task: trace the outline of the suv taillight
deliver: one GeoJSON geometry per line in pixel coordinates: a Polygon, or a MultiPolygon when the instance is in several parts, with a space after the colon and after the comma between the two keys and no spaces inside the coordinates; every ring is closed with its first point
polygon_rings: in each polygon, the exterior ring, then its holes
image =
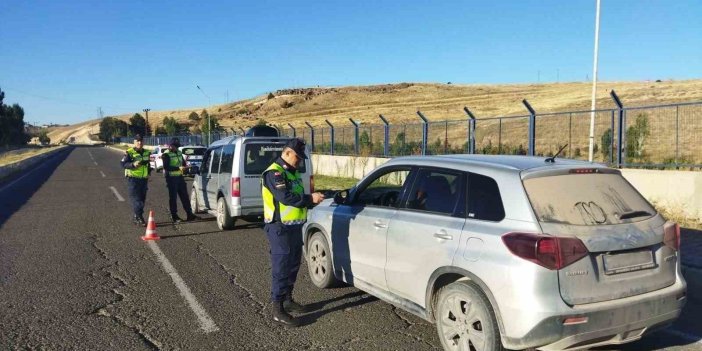
{"type": "Polygon", "coordinates": [[[314,191],[314,176],[312,175],[310,175],[310,193],[313,193],[314,191]]]}
{"type": "Polygon", "coordinates": [[[552,270],[559,270],[575,262],[588,255],[588,251],[582,241],[576,238],[571,238],[550,236],[527,233],[509,233],[502,236],[503,242],[514,255],[552,270]]]}
{"type": "Polygon", "coordinates": [[[680,246],[680,228],[678,224],[674,222],[666,222],[664,226],[664,239],[663,241],[665,245],[677,251],[679,250],[680,246]]]}
{"type": "Polygon", "coordinates": [[[232,197],[240,197],[240,179],[239,177],[235,177],[231,179],[231,193],[232,197]]]}

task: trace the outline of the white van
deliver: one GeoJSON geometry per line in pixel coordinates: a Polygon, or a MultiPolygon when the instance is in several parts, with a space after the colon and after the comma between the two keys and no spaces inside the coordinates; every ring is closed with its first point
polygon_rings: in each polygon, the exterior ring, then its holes
{"type": "MultiPolygon", "coordinates": [[[[263,202],[261,192],[261,174],[280,156],[285,145],[291,138],[287,137],[253,136],[233,136],[212,143],[205,152],[201,167],[196,170],[190,198],[192,208],[195,213],[207,212],[216,216],[218,226],[221,230],[233,229],[236,219],[242,218],[248,221],[257,221],[263,219],[263,202]]],[[[306,193],[313,192],[313,182],[311,158],[309,154],[309,149],[306,149],[307,158],[298,169],[302,176],[306,193]]]]}

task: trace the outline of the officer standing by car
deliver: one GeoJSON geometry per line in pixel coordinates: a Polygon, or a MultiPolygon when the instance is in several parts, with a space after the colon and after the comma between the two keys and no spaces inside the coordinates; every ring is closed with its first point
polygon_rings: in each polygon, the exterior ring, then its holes
{"type": "Polygon", "coordinates": [[[127,180],[128,189],[133,211],[133,222],[138,225],[143,226],[147,226],[143,216],[144,208],[148,186],[148,178],[151,170],[149,161],[150,151],[144,149],[142,135],[136,135],[134,141],[134,146],[126,151],[121,161],[122,166],[125,170],[125,176],[127,180]]]}
{"type": "Polygon", "coordinates": [[[307,220],[307,208],[316,205],[324,199],[324,195],[320,193],[305,194],[303,182],[297,168],[307,157],[305,153],[305,143],[300,139],[294,138],[286,144],[280,157],[262,173],[262,192],[264,208],[265,231],[269,241],[272,267],[272,284],[271,288],[272,314],[273,320],[282,325],[295,327],[299,325],[299,321],[290,315],[289,312],[305,312],[306,308],[293,300],[292,293],[301,262],[302,248],[302,226],[307,220]]]}
{"type": "Polygon", "coordinates": [[[177,223],[183,221],[177,214],[177,197],[179,197],[187,216],[185,221],[191,221],[200,218],[194,215],[191,208],[185,181],[184,180],[184,173],[187,168],[182,153],[179,149],[180,143],[178,138],[173,138],[169,145],[169,150],[161,156],[162,158],[167,187],[169,195],[169,206],[172,222],[177,223]]]}

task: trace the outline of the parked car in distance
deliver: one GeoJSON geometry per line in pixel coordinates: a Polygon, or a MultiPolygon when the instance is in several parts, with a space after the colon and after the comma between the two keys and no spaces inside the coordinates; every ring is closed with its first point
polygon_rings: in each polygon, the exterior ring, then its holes
{"type": "Polygon", "coordinates": [[[168,145],[156,145],[152,151],[150,157],[150,165],[152,169],[156,170],[156,172],[161,172],[163,169],[163,161],[161,158],[164,153],[168,151],[168,145]]]}
{"type": "Polygon", "coordinates": [[[680,270],[680,232],[678,224],[666,220],[616,169],[582,161],[524,156],[451,155],[443,156],[415,156],[395,158],[371,172],[354,187],[337,193],[311,210],[303,230],[304,249],[312,283],[324,289],[341,280],[435,324],[444,350],[492,350],[537,348],[541,350],[568,350],[631,342],[676,320],[686,301],[686,284],[680,270]]]}
{"type": "MultiPolygon", "coordinates": [[[[195,174],[190,198],[191,206],[196,213],[207,212],[216,216],[218,227],[222,230],[233,229],[236,219],[241,218],[252,220],[260,220],[263,216],[263,204],[261,184],[261,175],[282,153],[284,146],[292,138],[286,137],[276,137],[256,136],[250,137],[232,136],[212,143],[206,150],[200,167],[193,168],[195,174]]],[[[301,174],[306,192],[313,192],[312,162],[307,149],[308,159],[304,160],[298,170],[301,174]]]]}
{"type": "MultiPolygon", "coordinates": [[[[202,161],[203,156],[207,148],[203,146],[199,145],[188,145],[179,147],[182,154],[187,167],[196,167],[200,168],[202,161]]],[[[195,175],[189,171],[186,175],[193,176],[195,175]]]]}

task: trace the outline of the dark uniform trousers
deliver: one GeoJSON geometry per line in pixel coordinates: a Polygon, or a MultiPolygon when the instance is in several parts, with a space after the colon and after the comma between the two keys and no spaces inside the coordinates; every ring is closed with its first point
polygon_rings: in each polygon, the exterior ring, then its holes
{"type": "Polygon", "coordinates": [[[187,187],[185,182],[182,176],[166,176],[166,182],[167,186],[169,195],[169,209],[171,214],[173,215],[177,214],[177,197],[180,197],[181,202],[184,209],[188,215],[192,214],[192,211],[188,197],[187,187]]]}
{"type": "Polygon", "coordinates": [[[264,228],[270,244],[270,249],[272,268],[272,279],[271,300],[275,302],[284,301],[286,297],[291,296],[301,263],[302,249],[302,224],[294,225],[284,225],[279,222],[267,223],[264,228]]]}
{"type": "Polygon", "coordinates": [[[147,191],[148,189],[148,178],[141,178],[127,177],[127,182],[134,215],[139,216],[143,216],[144,209],[147,191]]]}

